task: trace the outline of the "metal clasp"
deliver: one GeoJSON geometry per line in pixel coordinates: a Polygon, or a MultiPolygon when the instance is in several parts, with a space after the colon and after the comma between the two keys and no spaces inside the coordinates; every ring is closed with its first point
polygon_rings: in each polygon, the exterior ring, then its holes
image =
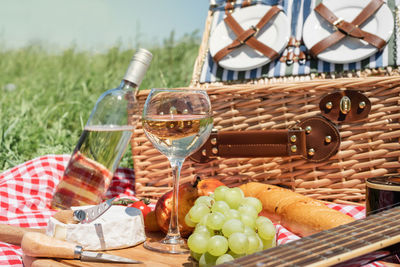
{"type": "Polygon", "coordinates": [[[351,101],[349,97],[347,96],[343,96],[340,101],[340,109],[343,114],[346,114],[350,112],[351,108],[351,101]]]}
{"type": "Polygon", "coordinates": [[[257,28],[257,27],[252,25],[251,28],[256,32],[251,36],[256,37],[259,32],[259,28],[257,28]]]}
{"type": "Polygon", "coordinates": [[[337,25],[343,21],[344,21],[344,19],[340,17],[335,21],[333,22],[333,26],[336,31],[340,30],[339,29],[338,30],[337,25]]]}

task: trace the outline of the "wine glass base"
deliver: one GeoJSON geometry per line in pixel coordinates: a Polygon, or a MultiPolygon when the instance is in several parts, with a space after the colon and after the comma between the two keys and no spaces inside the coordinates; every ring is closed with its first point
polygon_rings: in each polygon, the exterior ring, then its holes
{"type": "Polygon", "coordinates": [[[154,251],[163,253],[176,254],[188,254],[190,251],[187,245],[185,240],[181,238],[174,240],[172,240],[164,238],[164,239],[158,241],[150,240],[146,240],[143,246],[147,249],[154,251]]]}

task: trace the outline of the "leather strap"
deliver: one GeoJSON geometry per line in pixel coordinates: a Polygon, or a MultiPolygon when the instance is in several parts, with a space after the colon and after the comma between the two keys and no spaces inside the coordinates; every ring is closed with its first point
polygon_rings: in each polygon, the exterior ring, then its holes
{"type": "Polygon", "coordinates": [[[242,3],[242,8],[246,7],[251,5],[252,1],[253,0],[244,0],[242,3]]]}
{"type": "Polygon", "coordinates": [[[225,13],[227,14],[233,11],[235,3],[236,0],[227,0],[225,7],[225,13]]]}
{"type": "Polygon", "coordinates": [[[204,145],[190,157],[193,161],[203,163],[208,162],[218,157],[233,158],[276,157],[299,156],[313,162],[319,162],[327,159],[337,152],[340,142],[340,138],[339,133],[333,124],[322,117],[312,117],[299,122],[300,127],[286,130],[236,131],[222,131],[220,132],[214,131],[204,145]],[[326,140],[328,135],[330,139],[328,143],[326,140]]]}
{"type": "Polygon", "coordinates": [[[305,132],[301,130],[266,130],[264,131],[229,131],[213,132],[210,136],[207,147],[202,146],[206,151],[207,158],[215,158],[216,156],[223,157],[265,157],[282,156],[301,155],[305,154],[305,132]],[[290,146],[291,144],[296,146],[296,150],[291,151],[290,146]],[[295,136],[295,142],[290,141],[290,136],[295,136]]]}
{"type": "Polygon", "coordinates": [[[381,38],[380,37],[362,30],[363,29],[358,28],[377,11],[382,5],[384,3],[383,0],[372,0],[357,16],[352,22],[348,22],[338,17],[321,2],[314,10],[322,17],[330,23],[336,28],[336,31],[330,35],[314,45],[310,50],[311,55],[315,57],[329,47],[337,43],[343,39],[348,36],[361,39],[374,46],[380,50],[386,45],[386,41],[381,38]]]}
{"type": "Polygon", "coordinates": [[[230,53],[235,49],[245,44],[254,49],[260,52],[267,57],[271,59],[278,57],[279,55],[275,50],[257,40],[255,37],[259,30],[263,28],[281,9],[276,6],[272,6],[256,25],[245,31],[240,25],[233,17],[230,13],[226,13],[225,23],[230,27],[237,37],[232,43],[223,48],[214,55],[213,59],[218,62],[223,58],[230,53]]]}

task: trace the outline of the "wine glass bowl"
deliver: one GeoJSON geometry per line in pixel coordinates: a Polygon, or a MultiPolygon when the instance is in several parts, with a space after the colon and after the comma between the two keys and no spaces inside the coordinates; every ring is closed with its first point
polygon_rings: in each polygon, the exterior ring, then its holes
{"type": "Polygon", "coordinates": [[[203,90],[179,89],[152,89],[148,96],[143,110],[142,121],[144,131],[147,137],[156,149],[168,158],[172,169],[173,179],[173,192],[171,218],[168,232],[165,238],[160,241],[146,241],[143,247],[160,252],[179,254],[189,252],[184,239],[180,237],[178,222],[178,201],[179,179],[181,168],[185,158],[189,156],[201,147],[207,140],[211,132],[213,124],[212,114],[210,101],[207,93],[203,90]]]}

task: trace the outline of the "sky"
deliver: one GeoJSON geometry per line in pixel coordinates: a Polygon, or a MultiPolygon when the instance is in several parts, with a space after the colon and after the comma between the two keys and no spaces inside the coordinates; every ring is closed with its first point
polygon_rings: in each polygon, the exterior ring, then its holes
{"type": "Polygon", "coordinates": [[[209,0],[0,0],[0,47],[4,49],[17,49],[32,44],[38,43],[51,50],[62,50],[74,46],[78,49],[102,52],[118,43],[124,48],[135,48],[139,45],[144,46],[158,45],[174,31],[177,39],[181,37],[186,33],[191,33],[198,29],[200,37],[203,31],[208,9],[209,0]]]}

